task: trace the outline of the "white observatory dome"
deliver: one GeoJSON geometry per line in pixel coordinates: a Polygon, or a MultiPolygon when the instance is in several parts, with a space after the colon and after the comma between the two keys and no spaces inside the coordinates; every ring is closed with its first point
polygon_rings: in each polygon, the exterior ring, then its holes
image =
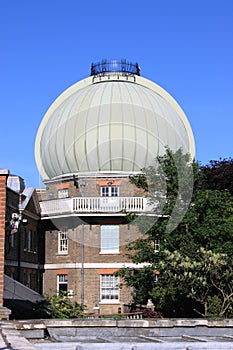
{"type": "Polygon", "coordinates": [[[102,63],[92,67],[92,75],[88,78],[76,83],[59,96],[46,113],[38,131],[35,148],[37,165],[41,174],[44,179],[49,179],[66,174],[89,173],[128,173],[139,172],[142,168],[152,164],[156,156],[164,154],[166,146],[175,151],[180,148],[194,156],[195,150],[193,134],[188,121],[183,111],[171,96],[164,90],[153,82],[139,76],[139,69],[138,65],[122,66],[122,62],[113,61],[107,64],[102,63]]]}

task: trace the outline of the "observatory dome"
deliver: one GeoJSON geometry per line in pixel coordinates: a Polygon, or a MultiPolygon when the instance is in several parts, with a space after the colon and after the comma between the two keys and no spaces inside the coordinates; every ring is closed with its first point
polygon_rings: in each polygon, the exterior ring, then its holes
{"type": "Polygon", "coordinates": [[[103,63],[96,66],[92,65],[91,76],[73,85],[57,98],[45,115],[38,130],[35,149],[36,160],[39,171],[44,179],[50,179],[66,174],[89,173],[134,173],[152,164],[156,156],[164,154],[166,146],[175,151],[180,148],[194,156],[195,151],[194,140],[191,128],[185,114],[177,103],[166,91],[156,84],[140,76],[140,71],[138,65],[133,65],[123,68],[122,63],[114,61],[115,65],[111,62],[103,67],[103,63]]]}

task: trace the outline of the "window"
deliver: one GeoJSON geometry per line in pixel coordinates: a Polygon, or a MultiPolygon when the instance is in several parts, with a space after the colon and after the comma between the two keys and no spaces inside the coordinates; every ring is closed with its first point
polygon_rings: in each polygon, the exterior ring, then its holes
{"type": "Polygon", "coordinates": [[[54,199],[54,194],[55,193],[51,192],[49,194],[49,199],[54,199]]]}
{"type": "Polygon", "coordinates": [[[57,287],[58,293],[63,292],[67,292],[68,288],[67,289],[68,285],[68,279],[66,274],[59,274],[61,275],[57,275],[57,287]]]}
{"type": "Polygon", "coordinates": [[[101,187],[101,196],[104,197],[115,197],[119,196],[119,187],[113,186],[105,186],[101,187]]]}
{"type": "Polygon", "coordinates": [[[154,250],[155,252],[159,252],[159,247],[160,249],[159,245],[160,247],[159,241],[160,240],[156,239],[154,241],[154,250]]]}
{"type": "Polygon", "coordinates": [[[111,274],[105,274],[100,276],[101,280],[100,282],[100,286],[101,290],[100,291],[101,301],[119,301],[119,277],[111,274]]]}
{"type": "Polygon", "coordinates": [[[66,231],[59,231],[58,234],[58,253],[61,254],[68,254],[68,232],[66,231]]]}
{"type": "Polygon", "coordinates": [[[24,251],[29,252],[36,252],[37,248],[37,234],[34,230],[33,232],[30,228],[29,230],[24,227],[22,232],[23,236],[23,243],[24,251]]]}
{"type": "Polygon", "coordinates": [[[29,273],[27,273],[27,279],[26,286],[30,288],[31,288],[31,274],[29,273]]]}
{"type": "Polygon", "coordinates": [[[10,242],[11,248],[15,248],[15,244],[16,240],[15,237],[15,233],[11,233],[10,238],[10,242]]]}
{"type": "Polygon", "coordinates": [[[58,190],[58,198],[64,198],[68,197],[68,189],[62,189],[58,190]]]}
{"type": "Polygon", "coordinates": [[[108,254],[120,253],[119,252],[119,226],[117,225],[102,225],[101,228],[101,253],[108,254]]]}
{"type": "Polygon", "coordinates": [[[36,253],[37,251],[37,233],[35,230],[33,233],[33,252],[36,253]]]}
{"type": "Polygon", "coordinates": [[[154,276],[154,283],[157,283],[158,282],[158,278],[160,278],[157,276],[160,276],[156,273],[154,276]]]}
{"type": "Polygon", "coordinates": [[[32,250],[32,231],[30,230],[28,230],[27,235],[27,249],[25,249],[29,252],[33,251],[32,250]]]}
{"type": "Polygon", "coordinates": [[[119,192],[119,188],[115,186],[111,187],[111,195],[112,197],[116,197],[120,194],[118,194],[119,192]]]}

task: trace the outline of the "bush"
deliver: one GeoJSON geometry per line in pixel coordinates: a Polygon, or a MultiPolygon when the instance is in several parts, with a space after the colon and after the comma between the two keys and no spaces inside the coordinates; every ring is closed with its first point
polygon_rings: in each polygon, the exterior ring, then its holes
{"type": "Polygon", "coordinates": [[[142,310],[142,317],[145,318],[162,318],[162,314],[161,313],[156,311],[149,308],[146,308],[142,310]]]}
{"type": "Polygon", "coordinates": [[[57,295],[58,294],[51,296],[46,295],[46,300],[44,305],[45,307],[48,311],[52,318],[76,318],[82,316],[84,309],[81,305],[76,302],[72,302],[69,297],[68,298],[67,292],[61,292],[57,295]]]}

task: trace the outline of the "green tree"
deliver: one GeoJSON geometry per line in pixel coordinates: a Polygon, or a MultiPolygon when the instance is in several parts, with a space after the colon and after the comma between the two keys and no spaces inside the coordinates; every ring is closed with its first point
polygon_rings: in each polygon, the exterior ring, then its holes
{"type": "Polygon", "coordinates": [[[194,310],[199,314],[205,317],[214,317],[233,316],[232,311],[233,286],[232,281],[233,276],[232,261],[226,254],[214,253],[210,250],[206,250],[201,247],[196,253],[196,258],[192,258],[183,255],[178,251],[171,252],[166,249],[163,253],[163,258],[159,264],[159,268],[161,276],[158,282],[158,285],[153,288],[150,294],[156,304],[163,308],[166,306],[162,304],[168,299],[174,299],[177,293],[184,299],[196,301],[199,306],[199,310],[194,310]],[[161,300],[161,296],[166,291],[166,297],[161,300]]]}
{"type": "Polygon", "coordinates": [[[233,159],[228,159],[212,160],[206,165],[201,167],[202,178],[201,187],[204,189],[220,190],[220,191],[224,190],[228,190],[233,196],[233,180],[232,182],[233,174],[233,159]]]}
{"type": "MultiPolygon", "coordinates": [[[[154,212],[156,219],[153,224],[147,230],[149,217],[141,217],[134,220],[143,234],[141,238],[128,245],[129,255],[134,263],[145,263],[145,269],[139,272],[126,269],[121,269],[120,274],[125,280],[126,284],[134,288],[133,298],[136,304],[151,297],[155,304],[167,316],[192,316],[194,308],[199,314],[207,315],[208,312],[219,316],[230,315],[232,299],[231,295],[232,279],[228,281],[226,276],[221,282],[221,291],[217,289],[218,282],[215,287],[208,277],[210,273],[204,269],[199,271],[207,284],[205,291],[206,295],[201,297],[198,293],[200,289],[200,281],[197,277],[193,286],[193,293],[190,293],[190,286],[184,278],[176,281],[173,277],[175,271],[171,264],[165,264],[166,269],[161,265],[165,260],[164,252],[168,251],[171,255],[176,251],[185,262],[187,258],[192,267],[198,262],[197,255],[201,255],[202,250],[212,252],[209,254],[223,254],[230,261],[233,247],[233,198],[228,189],[222,188],[221,190],[207,187],[205,180],[206,176],[203,167],[199,167],[198,163],[191,162],[188,155],[183,155],[181,150],[174,153],[168,149],[163,157],[159,157],[155,166],[144,170],[143,174],[131,179],[133,183],[147,191],[152,205],[155,203],[154,212]],[[155,251],[154,246],[155,241],[160,243],[160,252],[155,251]],[[156,283],[155,269],[160,271],[159,282],[156,283]],[[229,292],[223,297],[224,285],[229,292]],[[190,188],[194,190],[190,198],[190,188]],[[211,312],[208,306],[212,303],[211,312]],[[224,303],[229,306],[224,308],[224,303]],[[145,271],[145,279],[142,278],[145,271]]],[[[192,268],[189,272],[193,275],[192,268]]],[[[230,275],[230,271],[226,272],[230,275]]]]}

